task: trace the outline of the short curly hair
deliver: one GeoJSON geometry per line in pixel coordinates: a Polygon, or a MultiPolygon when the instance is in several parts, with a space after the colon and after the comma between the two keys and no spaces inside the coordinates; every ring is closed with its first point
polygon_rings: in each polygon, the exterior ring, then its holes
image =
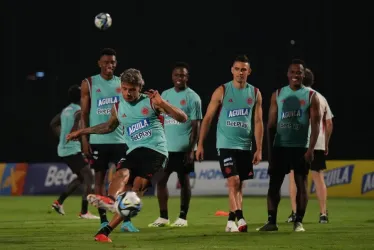
{"type": "Polygon", "coordinates": [[[127,69],[120,75],[121,83],[128,83],[130,84],[139,86],[141,89],[145,84],[141,73],[139,70],[132,68],[128,68],[130,69],[127,69]]]}

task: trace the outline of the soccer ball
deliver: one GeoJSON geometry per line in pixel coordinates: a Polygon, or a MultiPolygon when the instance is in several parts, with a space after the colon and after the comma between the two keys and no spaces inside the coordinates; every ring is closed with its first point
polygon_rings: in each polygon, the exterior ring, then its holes
{"type": "Polygon", "coordinates": [[[107,13],[101,13],[97,15],[96,14],[94,22],[96,27],[101,30],[105,30],[112,26],[112,20],[111,16],[107,13]]]}
{"type": "Polygon", "coordinates": [[[115,203],[115,207],[117,211],[117,213],[124,217],[124,216],[129,217],[134,217],[140,212],[142,205],[141,200],[134,191],[128,191],[118,195],[116,200],[115,203]]]}

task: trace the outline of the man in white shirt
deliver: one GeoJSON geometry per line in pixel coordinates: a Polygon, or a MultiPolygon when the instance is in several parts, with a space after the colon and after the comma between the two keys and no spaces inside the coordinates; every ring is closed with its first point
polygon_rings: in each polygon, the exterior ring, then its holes
{"type": "MultiPolygon", "coordinates": [[[[332,132],[333,128],[333,124],[332,119],[334,117],[331,111],[327,101],[320,93],[316,91],[318,97],[320,102],[320,110],[321,116],[320,129],[320,133],[315,147],[314,154],[314,159],[311,165],[312,174],[312,178],[316,188],[316,192],[320,207],[320,214],[319,223],[328,223],[328,215],[326,206],[327,198],[327,190],[324,179],[324,174],[323,172],[326,168],[326,164],[325,157],[328,153],[329,149],[329,142],[332,132]]],[[[292,213],[288,218],[287,222],[292,222],[295,220],[296,206],[296,187],[294,179],[293,171],[291,171],[289,175],[290,182],[289,189],[292,209],[292,213]]],[[[307,87],[311,88],[314,82],[314,75],[310,69],[305,69],[305,77],[302,83],[307,87]]]]}

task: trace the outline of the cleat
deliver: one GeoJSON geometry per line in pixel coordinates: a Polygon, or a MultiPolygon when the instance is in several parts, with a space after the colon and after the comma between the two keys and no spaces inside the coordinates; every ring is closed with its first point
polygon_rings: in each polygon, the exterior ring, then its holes
{"type": "Polygon", "coordinates": [[[131,221],[126,221],[128,222],[123,222],[120,229],[121,232],[139,232],[139,229],[138,229],[133,225],[131,221]]]}
{"type": "Polygon", "coordinates": [[[171,227],[187,227],[188,225],[187,220],[180,218],[178,218],[175,222],[171,224],[171,227]]]}
{"type": "Polygon", "coordinates": [[[89,212],[88,212],[84,214],[80,213],[79,216],[79,218],[84,219],[100,219],[100,217],[92,214],[89,212]]]}
{"type": "Polygon", "coordinates": [[[62,215],[65,215],[64,208],[63,210],[63,205],[59,204],[59,202],[58,201],[54,201],[52,205],[52,209],[53,209],[58,213],[62,215]]]}
{"type": "Polygon", "coordinates": [[[301,222],[295,222],[294,225],[294,231],[297,232],[305,232],[305,228],[304,230],[303,226],[301,222]]]}
{"type": "Polygon", "coordinates": [[[235,225],[235,221],[228,221],[225,229],[225,232],[239,232],[239,230],[236,224],[235,225]]]}
{"type": "Polygon", "coordinates": [[[147,226],[149,227],[165,227],[170,225],[170,223],[169,219],[165,219],[160,217],[158,218],[152,223],[147,226]]]}
{"type": "Polygon", "coordinates": [[[286,221],[286,223],[288,223],[295,222],[296,218],[296,215],[292,210],[291,214],[286,221]]]}
{"type": "Polygon", "coordinates": [[[104,234],[98,234],[94,237],[95,241],[102,242],[112,242],[112,241],[109,237],[104,234]]]}
{"type": "Polygon", "coordinates": [[[88,202],[92,205],[99,209],[104,209],[109,211],[113,213],[117,212],[116,211],[113,200],[106,196],[104,196],[93,194],[89,194],[87,197],[88,202]]]}
{"type": "Polygon", "coordinates": [[[278,226],[275,224],[273,224],[269,222],[268,221],[265,225],[256,229],[258,231],[278,231],[278,226]]]}
{"type": "Polygon", "coordinates": [[[239,232],[247,232],[247,224],[245,220],[244,219],[240,219],[238,222],[238,228],[239,232]]]}
{"type": "Polygon", "coordinates": [[[323,224],[327,224],[329,222],[328,217],[328,215],[324,214],[320,214],[319,221],[319,223],[323,224]]]}

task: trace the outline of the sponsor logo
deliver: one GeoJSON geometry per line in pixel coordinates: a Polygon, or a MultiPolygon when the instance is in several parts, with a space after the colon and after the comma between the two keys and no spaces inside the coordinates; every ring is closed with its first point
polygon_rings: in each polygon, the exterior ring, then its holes
{"type": "Polygon", "coordinates": [[[365,194],[366,193],[374,190],[374,172],[370,172],[372,173],[368,173],[364,175],[363,175],[362,179],[361,194],[365,194]]]}
{"type": "Polygon", "coordinates": [[[248,123],[245,123],[241,121],[226,121],[226,126],[231,127],[237,127],[247,129],[248,127],[248,123]]]}
{"type": "Polygon", "coordinates": [[[250,111],[250,108],[242,108],[240,109],[228,110],[227,116],[228,118],[244,116],[248,116],[250,111]]]}
{"type": "Polygon", "coordinates": [[[302,115],[302,110],[300,109],[298,110],[290,111],[286,111],[281,113],[281,118],[284,119],[296,117],[301,117],[302,115]]]}
{"type": "Polygon", "coordinates": [[[149,126],[150,124],[150,122],[148,118],[146,119],[144,119],[136,123],[129,126],[126,130],[127,130],[127,134],[130,136],[137,132],[138,131],[149,126]]]}

